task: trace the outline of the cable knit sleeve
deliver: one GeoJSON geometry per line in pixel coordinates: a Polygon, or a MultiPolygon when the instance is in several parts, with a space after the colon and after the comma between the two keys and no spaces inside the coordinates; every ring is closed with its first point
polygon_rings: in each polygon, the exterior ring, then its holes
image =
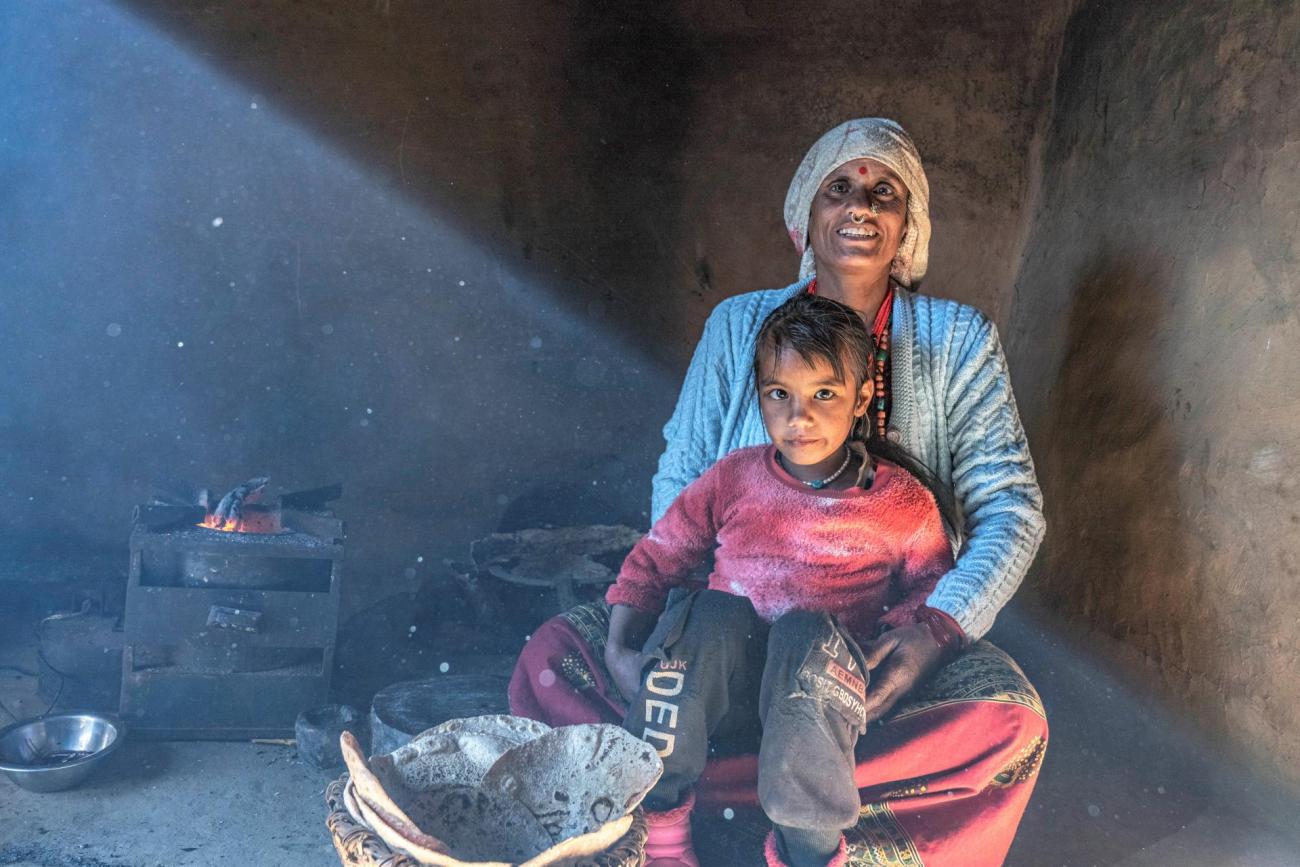
{"type": "Polygon", "coordinates": [[[653,614],[662,613],[669,590],[684,583],[716,543],[723,488],[728,487],[718,481],[726,466],[725,462],[714,465],[701,476],[682,490],[663,515],[625,558],[616,581],[605,593],[608,604],[625,604],[653,614]]]}
{"type": "Polygon", "coordinates": [[[1041,494],[1011,388],[1007,366],[994,325],[976,311],[963,331],[955,332],[948,360],[950,371],[943,396],[952,462],[953,492],[964,516],[964,540],[955,567],[941,579],[927,604],[951,616],[973,641],[983,636],[992,626],[996,616],[1022,582],[1045,533],[1041,494]]]}
{"type": "Polygon", "coordinates": [[[724,300],[709,316],[692,358],[673,414],[663,429],[666,445],[652,483],[651,524],[657,523],[680,492],[703,473],[715,460],[729,391],[727,346],[728,342],[727,321],[729,305],[724,300]]]}

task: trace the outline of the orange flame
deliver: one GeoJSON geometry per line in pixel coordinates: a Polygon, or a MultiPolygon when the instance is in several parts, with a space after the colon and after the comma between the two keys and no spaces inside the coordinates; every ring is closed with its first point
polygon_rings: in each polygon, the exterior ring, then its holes
{"type": "Polygon", "coordinates": [[[220,523],[214,514],[209,514],[199,526],[222,532],[262,534],[276,534],[283,531],[279,509],[264,509],[256,507],[247,507],[238,518],[229,518],[220,523]]]}

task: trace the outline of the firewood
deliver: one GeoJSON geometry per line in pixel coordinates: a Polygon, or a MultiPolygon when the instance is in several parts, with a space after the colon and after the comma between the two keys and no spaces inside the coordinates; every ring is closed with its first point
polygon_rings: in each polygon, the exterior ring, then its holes
{"type": "Polygon", "coordinates": [[[242,516],[243,508],[246,503],[252,503],[259,499],[270,479],[269,477],[257,477],[247,481],[233,489],[222,498],[213,514],[214,522],[219,527],[231,522],[238,523],[242,516]]]}

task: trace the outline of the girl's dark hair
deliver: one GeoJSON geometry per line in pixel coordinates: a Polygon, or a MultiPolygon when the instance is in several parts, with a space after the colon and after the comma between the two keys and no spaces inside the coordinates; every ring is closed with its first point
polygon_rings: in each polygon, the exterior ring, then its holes
{"type": "Polygon", "coordinates": [[[770,313],[761,325],[757,338],[754,365],[756,382],[761,380],[760,363],[769,356],[775,358],[785,349],[793,350],[810,366],[819,360],[829,363],[837,377],[849,383],[855,391],[874,373],[874,342],[861,317],[851,308],[841,303],[806,292],[799,292],[770,313]]]}
{"type": "MultiPolygon", "coordinates": [[[[837,301],[800,291],[770,313],[761,325],[756,341],[754,368],[756,386],[762,381],[762,363],[769,358],[775,359],[784,348],[795,351],[809,366],[821,360],[829,363],[836,376],[850,383],[855,393],[875,372],[875,343],[862,318],[851,308],[837,301]]],[[[849,438],[863,443],[867,452],[901,467],[917,478],[933,495],[942,518],[952,534],[957,529],[955,504],[951,492],[938,482],[932,471],[905,449],[879,436],[868,411],[854,426],[849,438]]]]}

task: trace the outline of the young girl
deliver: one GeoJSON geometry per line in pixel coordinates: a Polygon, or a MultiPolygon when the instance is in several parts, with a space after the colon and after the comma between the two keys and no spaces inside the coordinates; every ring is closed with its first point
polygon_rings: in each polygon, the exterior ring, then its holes
{"type": "Polygon", "coordinates": [[[690,842],[691,788],[706,766],[710,737],[724,738],[760,723],[758,796],[774,826],[765,846],[769,865],[838,865],[845,859],[844,829],[856,823],[860,804],[853,776],[855,743],[865,729],[866,664],[859,646],[886,629],[927,621],[944,644],[943,627],[934,625],[923,602],[953,563],[951,546],[932,490],[903,468],[906,457],[858,434],[873,394],[873,354],[869,332],[854,310],[827,299],[801,292],[771,313],[759,333],[754,366],[762,416],[773,445],[738,449],[721,459],[685,489],[628,557],[605,599],[613,606],[605,661],[618,687],[632,701],[624,725],[658,749],[666,771],[646,802],[651,815],[646,867],[699,867],[690,842]],[[710,550],[715,564],[704,589],[690,577],[710,550]]]}

